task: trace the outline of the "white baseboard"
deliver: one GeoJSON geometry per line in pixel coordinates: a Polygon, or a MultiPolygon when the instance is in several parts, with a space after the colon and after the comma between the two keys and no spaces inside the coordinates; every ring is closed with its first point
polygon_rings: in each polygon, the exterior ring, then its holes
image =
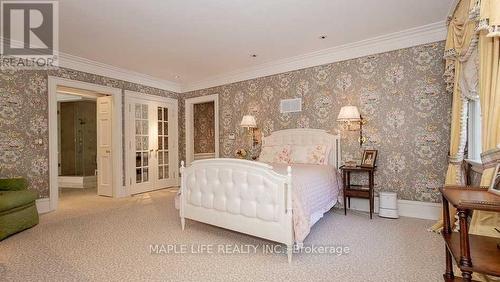
{"type": "Polygon", "coordinates": [[[58,187],[67,188],[82,189],[89,188],[93,188],[97,187],[97,176],[59,176],[58,179],[58,187]]]}
{"type": "MultiPolygon", "coordinates": [[[[410,217],[414,218],[436,220],[440,218],[441,212],[441,204],[437,203],[423,202],[418,201],[402,200],[398,200],[399,215],[405,217],[410,217]]],[[[351,198],[351,209],[360,211],[369,212],[369,207],[368,200],[356,198],[351,198]]],[[[374,212],[378,214],[379,206],[379,198],[375,196],[374,203],[374,212]]]]}
{"type": "Polygon", "coordinates": [[[50,200],[51,199],[47,198],[36,199],[36,205],[38,213],[41,214],[47,213],[51,211],[50,206],[50,200]]]}

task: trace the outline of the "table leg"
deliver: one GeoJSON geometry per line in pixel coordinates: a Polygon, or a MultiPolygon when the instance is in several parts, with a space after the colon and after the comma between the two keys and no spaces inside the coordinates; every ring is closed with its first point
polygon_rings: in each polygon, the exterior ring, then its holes
{"type": "Polygon", "coordinates": [[[343,196],[344,212],[345,216],[347,213],[346,197],[347,181],[347,174],[344,170],[343,173],[343,196]]]}
{"type": "Polygon", "coordinates": [[[372,219],[372,215],[374,210],[374,177],[373,172],[370,171],[369,174],[369,194],[370,200],[369,198],[370,208],[370,219],[372,219]]]}
{"type": "Polygon", "coordinates": [[[443,207],[443,233],[446,234],[450,234],[451,232],[451,227],[449,211],[449,205],[447,200],[443,195],[442,199],[443,207]]]}
{"type": "MultiPolygon", "coordinates": [[[[468,233],[467,218],[468,215],[467,210],[458,210],[459,221],[460,227],[460,244],[461,252],[460,265],[467,266],[471,267],[472,265],[470,254],[469,241],[468,233]]],[[[471,281],[472,277],[472,272],[468,271],[462,271],[462,276],[464,281],[471,281]]]]}
{"type": "MultiPolygon", "coordinates": [[[[447,200],[443,195],[442,199],[443,207],[443,228],[442,232],[444,236],[451,233],[451,226],[449,212],[449,205],[447,200]]],[[[446,246],[445,245],[446,265],[446,269],[444,274],[443,275],[444,280],[447,281],[454,281],[453,265],[452,260],[452,256],[450,252],[446,246]]]]}
{"type": "Polygon", "coordinates": [[[454,277],[453,269],[452,256],[447,247],[445,245],[446,263],[446,271],[444,275],[443,273],[443,277],[445,281],[454,281],[455,275],[454,277]]]}

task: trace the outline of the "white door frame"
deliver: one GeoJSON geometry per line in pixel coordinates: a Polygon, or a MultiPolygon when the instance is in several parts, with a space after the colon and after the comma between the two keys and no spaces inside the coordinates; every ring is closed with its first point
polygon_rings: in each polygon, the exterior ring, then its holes
{"type": "MultiPolygon", "coordinates": [[[[135,99],[139,99],[149,101],[156,101],[156,102],[172,104],[174,105],[174,119],[172,123],[169,122],[169,127],[172,126],[173,131],[176,132],[176,136],[173,140],[173,154],[175,165],[171,168],[175,176],[176,181],[179,182],[179,155],[178,136],[179,132],[178,127],[178,100],[176,99],[153,95],[137,92],[125,90],[124,101],[125,108],[129,104],[131,98],[135,99]]],[[[131,149],[129,144],[125,146],[125,171],[126,179],[125,183],[126,191],[127,195],[131,195],[131,188],[132,184],[130,178],[132,177],[130,168],[132,165],[128,157],[131,149]]],[[[125,114],[125,126],[124,139],[126,143],[130,140],[132,134],[135,130],[135,123],[131,124],[127,114],[125,114]]],[[[127,113],[127,110],[124,111],[127,113]]]]}
{"type": "Polygon", "coordinates": [[[209,95],[186,99],[185,102],[185,129],[186,158],[186,163],[189,165],[194,159],[194,104],[197,104],[209,102],[214,102],[215,128],[215,158],[219,158],[219,94],[212,94],[214,95],[209,95]]]}
{"type": "Polygon", "coordinates": [[[122,147],[122,91],[121,89],[68,79],[58,77],[48,76],[48,106],[49,140],[49,192],[50,210],[52,211],[57,209],[59,198],[58,175],[58,140],[57,117],[57,86],[63,86],[88,90],[97,92],[101,94],[111,95],[113,100],[113,122],[114,124],[112,133],[113,139],[112,143],[113,157],[113,197],[121,197],[126,195],[123,188],[122,147]]]}

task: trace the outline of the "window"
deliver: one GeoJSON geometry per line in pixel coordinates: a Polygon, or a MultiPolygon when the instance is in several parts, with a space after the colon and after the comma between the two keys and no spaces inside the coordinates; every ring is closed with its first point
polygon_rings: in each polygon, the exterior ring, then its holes
{"type": "Polygon", "coordinates": [[[469,100],[468,107],[469,114],[468,117],[468,128],[467,132],[468,136],[467,144],[467,158],[473,161],[480,162],[481,160],[482,145],[481,130],[481,115],[480,100],[469,100]]]}

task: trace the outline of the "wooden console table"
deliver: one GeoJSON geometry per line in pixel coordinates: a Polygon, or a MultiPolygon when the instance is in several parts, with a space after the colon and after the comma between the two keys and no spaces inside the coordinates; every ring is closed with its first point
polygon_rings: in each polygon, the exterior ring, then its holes
{"type": "Polygon", "coordinates": [[[471,281],[473,272],[496,276],[500,276],[500,249],[496,247],[500,239],[492,237],[468,234],[468,224],[467,220],[469,213],[473,210],[480,210],[496,212],[500,212],[500,196],[487,192],[487,189],[476,187],[451,186],[440,188],[443,199],[443,212],[444,226],[442,234],[446,247],[446,271],[443,276],[445,281],[471,281]],[[453,205],[457,210],[459,218],[460,232],[452,232],[449,211],[449,204],[453,205]],[[454,258],[458,266],[462,272],[462,279],[455,277],[453,272],[452,257],[454,258]]]}

